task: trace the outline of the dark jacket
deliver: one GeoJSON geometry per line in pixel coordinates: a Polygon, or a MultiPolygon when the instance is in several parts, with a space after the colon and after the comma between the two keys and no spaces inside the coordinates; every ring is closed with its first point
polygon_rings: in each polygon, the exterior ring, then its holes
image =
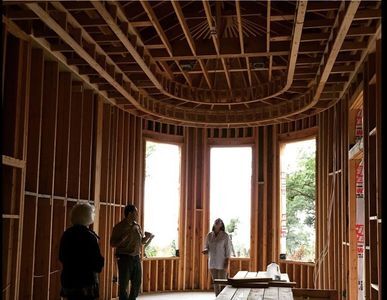
{"type": "Polygon", "coordinates": [[[101,254],[98,242],[99,238],[94,232],[85,226],[81,225],[74,225],[66,230],[63,234],[60,242],[59,259],[62,263],[63,267],[61,275],[61,283],[62,285],[61,296],[87,296],[97,298],[99,288],[98,273],[101,272],[104,265],[104,259],[101,254]]]}

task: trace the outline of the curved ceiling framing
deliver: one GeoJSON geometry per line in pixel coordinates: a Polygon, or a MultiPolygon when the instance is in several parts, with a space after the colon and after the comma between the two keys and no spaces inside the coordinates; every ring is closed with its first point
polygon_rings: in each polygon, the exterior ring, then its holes
{"type": "MultiPolygon", "coordinates": [[[[157,89],[163,92],[166,96],[178,99],[179,100],[199,104],[224,105],[239,105],[242,103],[248,103],[265,100],[280,95],[289,89],[293,81],[294,70],[301,38],[302,28],[306,10],[307,0],[298,1],[291,45],[287,75],[276,81],[271,81],[259,86],[253,86],[249,87],[249,92],[244,89],[232,89],[229,74],[224,57],[222,57],[218,38],[215,33],[211,35],[216,51],[216,55],[220,57],[225,72],[229,90],[213,90],[202,60],[198,58],[199,63],[210,88],[209,89],[197,88],[168,79],[157,67],[150,54],[144,52],[142,56],[138,50],[143,48],[143,42],[121,10],[118,4],[109,6],[111,13],[101,2],[91,2],[109,26],[114,33],[157,89]],[[234,99],[239,96],[243,100],[236,102],[234,99]],[[122,22],[120,27],[117,23],[118,18],[122,22]],[[285,86],[281,86],[285,80],[285,86]],[[148,63],[144,60],[150,59],[148,63]]],[[[146,1],[140,2],[154,26],[167,50],[170,57],[174,57],[172,47],[154,13],[150,4],[146,1]]],[[[203,5],[205,9],[209,27],[214,27],[210,5],[208,1],[203,0],[203,5]]],[[[174,7],[175,11],[182,13],[177,2],[171,2],[174,7]]],[[[188,38],[190,41],[191,49],[194,49],[192,38],[188,38]]],[[[193,51],[194,58],[197,58],[196,51],[193,51]]],[[[184,16],[180,15],[179,20],[183,20],[184,16]]]]}
{"type": "Polygon", "coordinates": [[[208,1],[183,3],[177,1],[158,3],[144,1],[128,4],[142,12],[134,17],[128,13],[128,8],[120,3],[91,1],[81,5],[75,2],[30,3],[7,5],[4,16],[17,24],[20,20],[31,19],[28,35],[50,47],[50,52],[56,56],[60,55],[67,65],[89,83],[100,88],[106,97],[123,109],[137,111],[146,117],[194,126],[246,126],[273,123],[296,118],[321,111],[342,96],[358,68],[371,40],[380,29],[380,1],[341,1],[331,5],[313,1],[286,1],[287,13],[277,4],[267,1],[254,12],[249,1],[208,1]],[[254,17],[266,42],[257,46],[261,40],[247,35],[242,24],[254,17]],[[206,22],[211,38],[207,40],[193,39],[192,26],[200,17],[201,23],[206,22]],[[226,45],[221,33],[225,20],[233,23],[237,44],[226,45]],[[251,62],[259,56],[268,60],[267,70],[257,71],[251,68],[251,62]],[[195,59],[195,70],[185,70],[180,62],[195,59]],[[160,7],[167,12],[172,24],[168,29],[160,7]],[[187,13],[186,6],[198,8],[196,13],[187,13]],[[176,39],[171,35],[183,37],[186,48],[179,48],[183,39],[176,39]],[[266,8],[265,18],[257,13],[266,8]],[[239,87],[235,81],[243,81],[245,86],[239,87]],[[280,59],[286,63],[279,69],[280,59]],[[224,88],[218,89],[219,79],[224,88]],[[84,8],[90,17],[85,18],[84,8]],[[281,26],[286,27],[281,34],[281,26]]]}

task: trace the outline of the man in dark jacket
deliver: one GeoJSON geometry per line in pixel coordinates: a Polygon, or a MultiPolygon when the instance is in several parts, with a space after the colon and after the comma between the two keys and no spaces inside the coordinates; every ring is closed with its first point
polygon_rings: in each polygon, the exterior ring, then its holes
{"type": "Polygon", "coordinates": [[[142,274],[141,269],[141,249],[143,244],[148,244],[153,237],[153,235],[145,231],[145,237],[140,226],[137,222],[138,216],[137,208],[133,205],[126,205],[124,212],[125,218],[120,222],[114,226],[110,241],[110,245],[116,248],[115,253],[117,260],[119,275],[119,300],[135,300],[139,293],[141,285],[141,278],[142,274]],[[131,289],[128,296],[128,289],[129,281],[131,281],[131,289]]]}
{"type": "Polygon", "coordinates": [[[101,254],[98,242],[99,238],[94,231],[91,230],[87,227],[94,222],[94,208],[90,204],[82,203],[74,206],[71,212],[71,222],[73,225],[65,231],[61,238],[59,254],[59,258],[62,263],[63,267],[61,275],[61,285],[62,283],[61,296],[71,300],[86,300],[97,299],[99,296],[99,286],[98,273],[101,272],[104,265],[104,259],[101,254]]]}

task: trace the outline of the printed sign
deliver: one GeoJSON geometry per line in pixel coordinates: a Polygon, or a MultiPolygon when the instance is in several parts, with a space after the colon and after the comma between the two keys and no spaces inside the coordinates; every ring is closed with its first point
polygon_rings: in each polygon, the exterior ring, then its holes
{"type": "Polygon", "coordinates": [[[364,189],[363,182],[364,184],[363,173],[363,161],[361,161],[358,166],[356,173],[356,227],[357,245],[358,267],[358,299],[365,299],[364,294],[364,259],[365,240],[364,239],[364,223],[365,219],[364,214],[364,189]]]}

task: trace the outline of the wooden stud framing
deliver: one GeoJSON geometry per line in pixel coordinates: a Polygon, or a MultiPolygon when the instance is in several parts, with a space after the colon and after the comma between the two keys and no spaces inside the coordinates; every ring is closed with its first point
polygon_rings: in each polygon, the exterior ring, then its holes
{"type": "MultiPolygon", "coordinates": [[[[353,296],[355,273],[352,199],[346,188],[347,180],[353,181],[349,170],[354,163],[348,160],[348,121],[351,96],[358,92],[352,87],[362,81],[365,118],[364,152],[366,176],[366,293],[371,299],[382,299],[380,262],[381,258],[381,147],[380,41],[370,40],[369,53],[345,58],[340,51],[341,43],[349,50],[364,48],[365,44],[348,44],[343,36],[328,36],[326,56],[321,62],[319,80],[321,84],[314,93],[338,100],[328,109],[315,111],[301,118],[297,117],[278,124],[246,127],[255,122],[247,114],[237,128],[226,128],[233,123],[231,116],[225,124],[221,119],[209,128],[198,128],[209,120],[201,119],[186,109],[182,117],[169,117],[166,112],[168,106],[156,106],[157,115],[143,117],[120,109],[92,90],[66,69],[65,59],[47,45],[41,49],[43,41],[37,36],[29,36],[15,24],[32,15],[9,13],[16,18],[16,23],[3,17],[3,23],[7,25],[3,45],[5,63],[3,70],[9,84],[4,85],[4,105],[8,126],[4,126],[4,137],[8,140],[2,159],[4,164],[5,210],[2,216],[5,225],[6,259],[2,296],[6,299],[48,299],[57,297],[59,289],[59,270],[61,265],[56,256],[61,235],[68,225],[71,208],[77,201],[89,201],[96,206],[95,230],[100,236],[100,246],[106,261],[100,280],[102,298],[117,298],[118,290],[111,280],[117,271],[113,250],[108,243],[112,227],[122,218],[123,207],[129,203],[137,204],[141,216],[143,211],[144,139],[150,137],[169,142],[179,142],[182,146],[182,176],[179,247],[180,257],[165,259],[147,259],[143,261],[143,292],[206,289],[211,287],[206,258],[200,252],[209,227],[209,149],[213,144],[232,145],[251,144],[253,148],[251,250],[250,258],[232,258],[230,266],[230,276],[241,270],[263,270],[269,262],[276,260],[298,287],[336,290],[340,299],[353,296]],[[319,264],[279,260],[279,202],[279,140],[297,140],[310,133],[317,133],[316,248],[319,264]],[[345,94],[330,85],[329,92],[322,87],[338,77],[329,77],[332,72],[354,72],[345,94]],[[326,257],[320,256],[328,243],[328,219],[331,191],[334,197],[329,245],[326,257]],[[352,59],[360,63],[355,69],[334,63],[352,59]],[[357,78],[359,65],[363,65],[362,79],[357,78]],[[180,124],[164,123],[166,115],[171,120],[180,124]],[[367,59],[364,65],[360,61],[363,56],[367,59]],[[349,227],[345,222],[349,214],[349,227]]],[[[303,43],[317,38],[303,35],[302,28],[314,25],[308,20],[302,25],[307,9],[305,0],[298,6],[296,17],[300,22],[293,35],[294,49],[289,58],[288,73],[308,76],[308,70],[298,71],[298,63],[303,64],[303,43]]],[[[199,55],[201,44],[196,43],[178,2],[172,2],[173,8],[193,56],[198,56],[200,68],[209,87],[214,86],[209,75],[220,70],[209,69],[210,64],[199,55]]],[[[48,25],[65,34],[73,49],[91,64],[97,61],[92,46],[81,48],[82,40],[76,40],[40,4],[32,3],[27,5],[41,16],[50,16],[48,25]]],[[[357,12],[358,3],[352,3],[338,15],[335,32],[356,35],[365,33],[343,17],[348,16],[356,21],[365,17],[379,18],[375,11],[357,12]]],[[[121,86],[124,75],[110,72],[119,70],[118,61],[107,68],[94,66],[124,97],[131,98],[134,89],[142,106],[149,100],[133,84],[130,88],[121,86]]],[[[248,50],[243,35],[243,15],[237,2],[239,46],[248,66],[239,68],[248,73],[250,86],[252,81],[248,50]]],[[[168,59],[181,59],[174,54],[160,21],[155,21],[155,5],[144,4],[151,20],[147,25],[156,27],[170,51],[168,59]]],[[[228,88],[232,90],[232,69],[219,49],[215,49],[222,62],[220,71],[225,73],[228,88]]],[[[274,58],[273,30],[277,21],[275,16],[269,20],[268,48],[265,53],[274,58]]],[[[207,22],[213,27],[210,2],[203,1],[207,22]]],[[[110,20],[103,4],[93,4],[92,8],[104,14],[105,23],[110,20]]],[[[219,48],[219,36],[213,36],[214,47],[219,48]]],[[[118,34],[129,49],[130,39],[118,34]]],[[[117,14],[122,22],[126,22],[122,11],[117,14]]],[[[77,22],[72,14],[69,23],[75,26],[77,22]]],[[[151,74],[155,66],[144,64],[151,74]]],[[[148,51],[140,48],[138,40],[135,51],[148,51]]],[[[275,109],[267,113],[276,119],[275,109]]],[[[276,69],[273,63],[269,75],[276,69]]],[[[187,90],[177,94],[181,98],[187,90]]],[[[154,82],[161,79],[155,75],[154,82]]],[[[64,9],[56,4],[55,9],[64,9]]]]}

